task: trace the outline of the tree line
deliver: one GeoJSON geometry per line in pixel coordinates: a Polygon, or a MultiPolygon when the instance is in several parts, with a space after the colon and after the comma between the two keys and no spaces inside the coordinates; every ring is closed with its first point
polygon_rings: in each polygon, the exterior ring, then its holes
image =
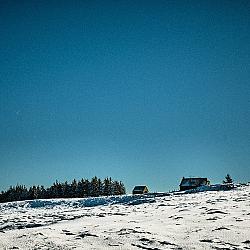
{"type": "Polygon", "coordinates": [[[61,198],[70,198],[93,197],[115,195],[122,195],[126,193],[124,184],[120,181],[113,180],[109,177],[105,178],[103,181],[95,176],[90,180],[86,179],[82,179],[78,182],[75,178],[71,183],[65,182],[61,182],[63,183],[57,181],[53,183],[53,185],[47,188],[43,186],[33,186],[28,188],[24,185],[20,185],[12,186],[6,191],[2,191],[0,195],[0,202],[6,202],[26,200],[40,199],[61,198]]]}

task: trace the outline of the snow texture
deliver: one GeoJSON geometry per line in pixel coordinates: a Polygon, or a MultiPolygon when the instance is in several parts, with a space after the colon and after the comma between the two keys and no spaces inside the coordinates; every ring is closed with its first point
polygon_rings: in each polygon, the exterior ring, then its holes
{"type": "Polygon", "coordinates": [[[61,199],[12,202],[0,204],[0,249],[152,249],[156,250],[167,249],[225,249],[229,250],[244,249],[250,249],[250,185],[245,185],[226,191],[210,191],[198,190],[190,192],[179,192],[167,194],[117,196],[79,199],[61,199]]]}

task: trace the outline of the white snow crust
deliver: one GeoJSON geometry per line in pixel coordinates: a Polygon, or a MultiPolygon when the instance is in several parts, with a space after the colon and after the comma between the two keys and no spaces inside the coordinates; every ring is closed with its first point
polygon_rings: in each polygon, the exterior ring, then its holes
{"type": "Polygon", "coordinates": [[[156,195],[117,196],[79,199],[61,199],[12,202],[0,204],[0,249],[132,249],[152,249],[156,250],[167,249],[225,249],[229,250],[244,249],[250,249],[250,186],[246,185],[227,191],[180,192],[156,195]]]}

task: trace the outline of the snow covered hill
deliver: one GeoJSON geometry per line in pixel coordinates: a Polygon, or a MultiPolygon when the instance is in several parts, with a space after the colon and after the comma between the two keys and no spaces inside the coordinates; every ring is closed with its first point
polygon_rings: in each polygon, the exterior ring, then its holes
{"type": "Polygon", "coordinates": [[[250,186],[246,185],[229,191],[214,191],[183,194],[174,193],[167,196],[158,197],[153,195],[137,196],[120,196],[80,199],[62,199],[13,202],[0,204],[0,249],[153,249],[157,250],[164,249],[250,249],[250,186]]]}

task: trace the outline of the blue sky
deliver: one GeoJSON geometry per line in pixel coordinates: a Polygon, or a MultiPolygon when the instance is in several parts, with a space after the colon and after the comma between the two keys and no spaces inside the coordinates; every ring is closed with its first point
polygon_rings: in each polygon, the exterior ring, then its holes
{"type": "Polygon", "coordinates": [[[250,1],[1,1],[0,6],[0,187],[1,191],[16,183],[29,185],[36,184],[51,185],[56,179],[60,181],[84,178],[90,178],[95,175],[102,178],[109,176],[124,182],[129,193],[135,184],[147,184],[152,191],[163,191],[177,188],[182,176],[202,176],[210,178],[212,183],[220,182],[228,172],[237,181],[250,181],[250,14],[250,1]]]}

